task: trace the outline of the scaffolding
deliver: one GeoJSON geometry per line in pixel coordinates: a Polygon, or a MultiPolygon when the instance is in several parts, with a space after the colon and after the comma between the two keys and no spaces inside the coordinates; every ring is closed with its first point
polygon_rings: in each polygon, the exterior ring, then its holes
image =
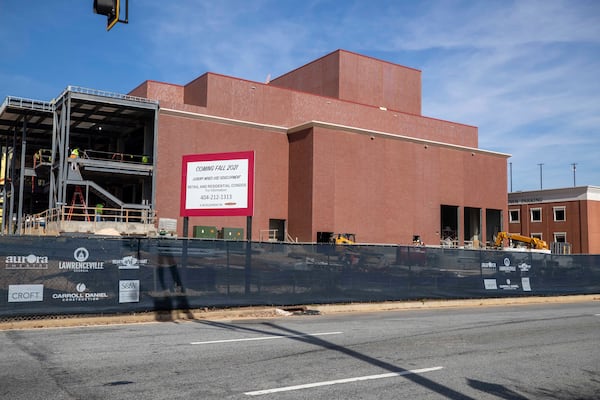
{"type": "Polygon", "coordinates": [[[0,201],[2,220],[0,234],[24,234],[26,225],[40,218],[38,214],[49,211],[64,213],[71,204],[70,217],[74,215],[74,206],[86,208],[91,204],[102,203],[109,209],[118,209],[120,214],[132,212],[147,216],[154,213],[155,186],[154,167],[158,114],[158,102],[150,99],[69,85],[58,97],[48,102],[8,96],[0,106],[0,150],[5,161],[0,184],[0,201]],[[80,203],[75,206],[72,201],[75,196],[80,203]]]}

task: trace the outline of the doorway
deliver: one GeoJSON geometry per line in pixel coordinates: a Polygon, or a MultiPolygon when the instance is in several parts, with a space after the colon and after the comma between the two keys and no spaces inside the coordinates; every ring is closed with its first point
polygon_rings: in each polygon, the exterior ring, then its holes
{"type": "Polygon", "coordinates": [[[285,224],[286,220],[280,219],[269,219],[269,240],[285,241],[286,232],[285,228],[285,224]]]}
{"type": "Polygon", "coordinates": [[[452,205],[441,205],[440,210],[440,219],[441,223],[440,228],[440,235],[441,245],[447,247],[456,247],[459,245],[458,240],[459,224],[458,226],[459,216],[459,207],[452,205]]]}
{"type": "Polygon", "coordinates": [[[498,232],[502,231],[502,210],[492,209],[486,209],[486,221],[485,219],[486,227],[486,244],[490,245],[494,243],[494,238],[497,236],[498,232]]]}
{"type": "Polygon", "coordinates": [[[465,247],[470,247],[479,248],[481,239],[481,208],[464,207],[464,235],[465,247]]]}

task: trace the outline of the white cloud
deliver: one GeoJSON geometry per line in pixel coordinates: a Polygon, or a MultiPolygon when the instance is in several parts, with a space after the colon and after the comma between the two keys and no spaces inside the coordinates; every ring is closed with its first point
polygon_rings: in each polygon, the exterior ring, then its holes
{"type": "Polygon", "coordinates": [[[152,37],[152,51],[157,61],[157,68],[171,81],[175,80],[183,84],[208,71],[254,80],[263,81],[268,74],[276,75],[285,72],[297,63],[297,58],[293,53],[305,43],[308,32],[304,25],[293,20],[281,19],[266,7],[265,2],[214,2],[198,1],[190,6],[190,2],[180,3],[173,7],[152,26],[147,28],[157,31],[152,37]]]}
{"type": "Polygon", "coordinates": [[[600,140],[595,132],[599,127],[597,115],[600,115],[600,63],[598,56],[600,49],[600,7],[594,3],[572,2],[536,2],[522,1],[500,10],[489,7],[478,9],[479,3],[455,17],[439,9],[413,22],[415,37],[425,39],[409,42],[412,49],[429,50],[444,48],[422,66],[424,89],[423,108],[426,115],[479,126],[480,147],[514,154],[510,162],[524,167],[517,170],[525,188],[537,188],[539,178],[530,171],[539,163],[543,162],[549,184],[554,187],[566,184],[561,171],[572,162],[583,160],[580,170],[584,184],[600,184],[600,164],[587,154],[600,148],[600,140]]]}

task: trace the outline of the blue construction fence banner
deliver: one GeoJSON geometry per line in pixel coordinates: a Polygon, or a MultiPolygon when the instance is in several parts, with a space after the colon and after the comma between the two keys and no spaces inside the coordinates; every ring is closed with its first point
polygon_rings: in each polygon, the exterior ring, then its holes
{"type": "Polygon", "coordinates": [[[287,305],[387,301],[417,299],[444,299],[583,294],[600,293],[600,255],[559,255],[522,251],[475,250],[410,246],[307,244],[164,238],[32,237],[2,236],[0,240],[0,318],[40,315],[124,313],[177,309],[258,305],[287,305]]]}

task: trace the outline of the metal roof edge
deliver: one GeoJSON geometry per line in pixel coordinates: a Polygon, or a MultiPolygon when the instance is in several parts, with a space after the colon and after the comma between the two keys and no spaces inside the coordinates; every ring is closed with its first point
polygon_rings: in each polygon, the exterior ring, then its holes
{"type": "Polygon", "coordinates": [[[243,126],[288,134],[298,132],[311,127],[319,127],[336,129],[354,133],[397,140],[401,140],[425,145],[429,145],[453,149],[461,151],[469,151],[473,153],[497,156],[507,158],[512,156],[509,154],[497,152],[471,147],[424,139],[374,130],[354,127],[314,120],[290,127],[285,127],[255,122],[235,119],[187,111],[168,108],[161,108],[159,113],[168,115],[179,116],[232,125],[243,126]]]}
{"type": "Polygon", "coordinates": [[[471,147],[431,140],[412,137],[409,136],[361,128],[338,124],[313,120],[291,127],[288,131],[288,133],[293,133],[312,127],[318,127],[336,129],[359,134],[362,134],[390,139],[401,140],[419,144],[428,145],[439,147],[449,148],[462,151],[469,151],[474,153],[498,156],[508,158],[512,156],[510,154],[497,152],[471,147]]]}
{"type": "Polygon", "coordinates": [[[39,111],[48,112],[53,112],[54,108],[53,103],[45,101],[13,96],[7,96],[0,107],[0,114],[6,110],[9,107],[39,111]]]}
{"type": "Polygon", "coordinates": [[[508,193],[509,204],[515,205],[518,204],[529,204],[555,202],[579,201],[583,200],[600,201],[600,186],[586,185],[588,186],[581,186],[561,188],[545,189],[512,192],[508,193]]]}
{"type": "Polygon", "coordinates": [[[122,102],[135,103],[139,106],[146,108],[158,108],[160,104],[158,100],[124,94],[113,92],[70,85],[68,85],[61,93],[61,94],[50,101],[53,105],[68,94],[74,97],[98,97],[104,100],[109,99],[118,102],[122,102]]]}
{"type": "Polygon", "coordinates": [[[266,124],[223,117],[180,110],[165,108],[160,108],[159,114],[163,114],[176,116],[180,116],[189,118],[202,120],[231,125],[242,126],[282,133],[287,133],[288,128],[280,126],[266,124]]]}

